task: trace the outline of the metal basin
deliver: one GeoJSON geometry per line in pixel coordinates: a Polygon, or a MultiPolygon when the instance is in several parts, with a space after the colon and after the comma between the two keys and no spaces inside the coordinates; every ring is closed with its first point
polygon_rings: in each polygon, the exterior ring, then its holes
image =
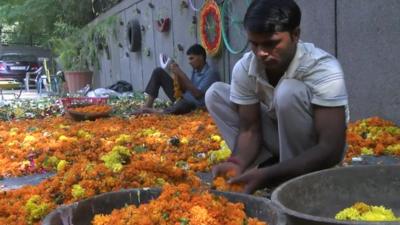
{"type": "MultiPolygon", "coordinates": [[[[142,203],[146,203],[160,195],[160,189],[132,189],[102,194],[70,205],[61,206],[46,216],[41,225],[89,225],[94,215],[101,213],[105,214],[110,213],[114,209],[122,208],[127,204],[133,204],[138,205],[142,203]]],[[[270,225],[281,225],[285,224],[284,219],[277,211],[270,200],[243,194],[213,191],[212,192],[217,195],[223,195],[232,202],[241,202],[245,204],[246,214],[251,217],[256,217],[261,220],[266,222],[270,225]]]]}
{"type": "Polygon", "coordinates": [[[272,200],[281,210],[287,216],[287,225],[338,225],[336,224],[350,225],[354,224],[361,225],[400,225],[400,222],[372,222],[340,221],[333,219],[337,212],[352,205],[356,202],[361,201],[371,205],[382,205],[393,210],[396,216],[400,217],[400,166],[378,166],[359,166],[329,169],[305,175],[299,177],[288,181],[278,187],[272,194],[272,200]]]}

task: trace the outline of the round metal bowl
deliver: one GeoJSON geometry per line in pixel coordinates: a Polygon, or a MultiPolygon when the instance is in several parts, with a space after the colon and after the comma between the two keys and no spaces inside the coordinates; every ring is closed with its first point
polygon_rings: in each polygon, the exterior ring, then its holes
{"type": "Polygon", "coordinates": [[[400,216],[400,166],[361,166],[337,168],[325,170],[301,176],[286,182],[275,189],[272,195],[272,200],[286,216],[287,220],[287,225],[359,225],[400,225],[400,222],[376,222],[354,221],[340,221],[334,219],[335,215],[343,209],[351,206],[356,202],[364,202],[371,205],[383,205],[384,207],[392,209],[396,216],[400,216]]]}
{"type": "MultiPolygon", "coordinates": [[[[158,197],[160,193],[160,189],[152,188],[147,189],[131,189],[114,192],[105,193],[70,205],[61,206],[53,211],[44,218],[42,225],[89,225],[96,214],[109,214],[114,209],[118,209],[130,204],[134,204],[137,206],[142,203],[146,203],[158,197]]],[[[232,202],[241,202],[245,204],[246,214],[251,217],[256,217],[261,220],[266,222],[270,225],[283,225],[285,224],[283,216],[277,211],[270,200],[243,194],[226,192],[212,191],[213,194],[222,195],[232,202]]]]}

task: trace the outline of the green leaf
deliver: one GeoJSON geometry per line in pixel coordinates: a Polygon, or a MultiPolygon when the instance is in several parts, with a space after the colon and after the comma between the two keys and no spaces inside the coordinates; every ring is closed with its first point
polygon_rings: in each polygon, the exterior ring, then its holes
{"type": "Polygon", "coordinates": [[[187,218],[179,218],[180,225],[188,225],[189,223],[189,219],[187,218]]]}
{"type": "Polygon", "coordinates": [[[133,149],[136,153],[143,153],[147,151],[147,147],[144,145],[136,145],[138,146],[134,146],[133,149]]]}
{"type": "Polygon", "coordinates": [[[169,213],[168,212],[164,212],[162,213],[162,217],[164,220],[168,220],[169,218],[169,213]]]}

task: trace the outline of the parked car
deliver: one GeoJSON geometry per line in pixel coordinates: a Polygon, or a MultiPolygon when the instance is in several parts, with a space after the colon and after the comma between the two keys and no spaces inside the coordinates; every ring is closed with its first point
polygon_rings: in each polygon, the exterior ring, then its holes
{"type": "Polygon", "coordinates": [[[6,53],[0,56],[0,80],[13,79],[22,82],[26,76],[26,72],[32,72],[36,71],[39,67],[39,63],[37,57],[33,55],[18,53],[6,53]]]}

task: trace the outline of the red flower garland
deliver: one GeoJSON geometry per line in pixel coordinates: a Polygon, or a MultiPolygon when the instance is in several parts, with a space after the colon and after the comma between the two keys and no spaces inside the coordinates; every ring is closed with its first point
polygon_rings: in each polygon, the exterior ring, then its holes
{"type": "Polygon", "coordinates": [[[201,42],[203,46],[206,50],[208,54],[212,56],[216,55],[219,51],[221,44],[222,39],[221,26],[221,14],[219,8],[217,4],[214,0],[208,0],[201,9],[200,14],[200,36],[201,42]],[[212,19],[212,21],[215,25],[214,31],[207,28],[207,19],[212,19]],[[209,37],[210,32],[215,32],[214,38],[210,40],[210,35],[209,37]]]}

